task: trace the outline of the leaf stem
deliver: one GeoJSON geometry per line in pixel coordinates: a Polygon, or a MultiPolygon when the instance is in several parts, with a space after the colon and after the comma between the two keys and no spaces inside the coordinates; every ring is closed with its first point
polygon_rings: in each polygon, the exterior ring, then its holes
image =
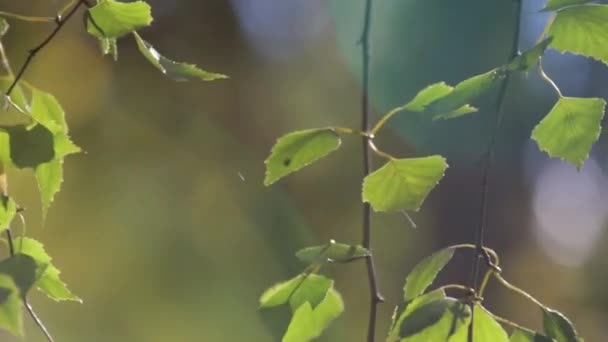
{"type": "Polygon", "coordinates": [[[372,129],[371,131],[371,135],[375,135],[392,117],[400,112],[404,111],[406,110],[404,106],[402,106],[394,108],[384,115],[375,125],[372,129]]]}
{"type": "Polygon", "coordinates": [[[560,98],[564,97],[563,96],[561,91],[557,85],[546,73],[542,65],[542,57],[539,61],[538,66],[538,70],[540,75],[546,83],[547,82],[552,87],[560,98]]]}
{"type": "Polygon", "coordinates": [[[56,18],[52,17],[27,16],[13,13],[2,11],[0,11],[0,16],[13,19],[25,21],[29,22],[46,23],[51,23],[56,21],[56,18]]]}
{"type": "Polygon", "coordinates": [[[539,301],[531,295],[525,291],[510,283],[499,274],[494,272],[493,274],[498,281],[508,289],[517,293],[529,300],[541,308],[544,309],[547,307],[544,305],[539,301]]]}
{"type": "MultiPolygon", "coordinates": [[[[498,94],[495,108],[496,110],[496,119],[495,124],[491,133],[485,156],[485,161],[482,169],[481,192],[479,223],[476,232],[475,244],[476,248],[475,258],[473,262],[472,275],[469,286],[476,290],[480,271],[480,262],[484,254],[484,235],[486,227],[489,185],[489,175],[494,156],[497,137],[503,118],[504,106],[507,90],[510,80],[510,75],[508,72],[501,84],[498,94]]],[[[514,0],[514,7],[515,19],[511,50],[509,57],[509,63],[519,55],[519,40],[521,24],[522,10],[522,0],[514,0]]],[[[474,318],[472,315],[468,333],[468,342],[474,342],[473,331],[474,318]]],[[[474,309],[472,313],[474,316],[474,309]]]]}
{"type": "Polygon", "coordinates": [[[86,3],[86,0],[78,0],[69,11],[63,18],[57,18],[56,22],[56,26],[50,34],[37,46],[30,50],[28,56],[20,69],[12,83],[6,91],[6,95],[9,96],[19,81],[23,76],[25,72],[31,63],[33,59],[38,53],[42,49],[53,39],[65,24],[75,13],[81,5],[86,3]]]}
{"type": "MultiPolygon", "coordinates": [[[[362,87],[361,102],[362,106],[361,121],[361,131],[369,133],[370,123],[369,88],[371,49],[370,45],[371,41],[370,37],[372,10],[372,0],[365,0],[365,7],[363,27],[360,43],[362,48],[362,87]]],[[[370,253],[366,260],[370,297],[370,305],[368,319],[367,342],[375,342],[377,309],[378,304],[384,301],[383,297],[379,291],[373,256],[374,255],[370,253]]],[[[363,229],[362,246],[371,251],[372,234],[371,233],[371,207],[369,203],[364,202],[362,208],[362,221],[363,229]]],[[[365,177],[370,174],[372,169],[371,160],[370,145],[371,139],[370,135],[362,136],[363,176],[365,177]]]]}

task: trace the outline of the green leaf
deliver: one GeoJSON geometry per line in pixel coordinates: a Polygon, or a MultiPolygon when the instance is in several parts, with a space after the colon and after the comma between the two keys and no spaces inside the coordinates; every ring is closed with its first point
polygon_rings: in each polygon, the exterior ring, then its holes
{"type": "Polygon", "coordinates": [[[588,3],[593,1],[595,0],[549,0],[545,6],[542,10],[543,11],[554,11],[564,7],[583,4],[588,3]]]}
{"type": "Polygon", "coordinates": [[[469,306],[453,298],[444,298],[429,302],[417,308],[405,317],[399,328],[399,335],[401,342],[417,342],[440,341],[447,341],[452,337],[466,330],[469,322],[471,314],[469,306]]]}
{"type": "Polygon", "coordinates": [[[11,276],[16,285],[19,289],[22,296],[26,295],[37,279],[41,276],[45,269],[44,267],[39,267],[33,258],[27,255],[21,254],[15,254],[15,255],[0,262],[0,272],[11,276]]]}
{"type": "Polygon", "coordinates": [[[101,49],[103,55],[112,55],[114,61],[118,61],[118,53],[117,40],[115,39],[101,38],[99,41],[101,49]]]}
{"type": "Polygon", "coordinates": [[[344,311],[344,304],[340,295],[335,289],[331,288],[327,293],[326,297],[314,309],[309,302],[305,302],[295,311],[285,334],[282,340],[284,342],[299,342],[310,341],[320,336],[327,326],[344,311]]]}
{"type": "Polygon", "coordinates": [[[541,57],[544,53],[546,49],[553,39],[554,38],[550,37],[545,39],[515,58],[511,62],[507,67],[509,70],[527,72],[539,62],[541,57]]]}
{"type": "Polygon", "coordinates": [[[359,245],[352,245],[337,243],[332,240],[326,245],[309,247],[299,250],[296,254],[297,258],[306,263],[313,263],[334,261],[335,262],[345,262],[353,259],[354,258],[361,258],[370,255],[369,250],[359,245]]]}
{"type": "Polygon", "coordinates": [[[4,274],[0,274],[0,328],[4,329],[17,336],[22,336],[23,334],[22,305],[21,298],[18,287],[15,284],[12,278],[8,275],[4,274]]]}
{"type": "Polygon", "coordinates": [[[426,112],[431,114],[434,119],[449,119],[461,116],[475,111],[473,107],[467,107],[467,104],[474,100],[492,88],[503,80],[506,76],[507,72],[507,68],[497,68],[486,73],[472,77],[457,84],[449,94],[439,98],[431,103],[426,108],[426,112]]]}
{"type": "Polygon", "coordinates": [[[87,31],[94,36],[101,39],[113,39],[118,38],[135,30],[144,27],[149,26],[153,19],[151,15],[151,9],[149,5],[143,1],[138,1],[126,3],[110,0],[103,0],[88,10],[94,24],[89,19],[87,22],[87,31]]]}
{"type": "MultiPolygon", "coordinates": [[[[441,98],[442,98],[453,92],[454,88],[441,81],[440,83],[436,83],[429,86],[420,91],[409,103],[404,106],[404,109],[411,112],[423,112],[426,110],[427,106],[441,98]]],[[[466,104],[461,107],[454,110],[448,114],[456,115],[457,112],[462,114],[475,112],[477,109],[467,104],[466,104]]]]}
{"type": "Polygon", "coordinates": [[[39,268],[44,267],[44,271],[41,276],[37,279],[35,285],[38,286],[39,290],[51,298],[57,301],[66,300],[70,300],[82,302],[82,300],[70,292],[67,288],[66,284],[59,277],[60,272],[52,263],[52,259],[46,252],[42,243],[30,238],[23,238],[19,237],[14,239],[14,244],[18,252],[32,257],[36,262],[39,268]]]}
{"type": "Polygon", "coordinates": [[[426,258],[416,265],[406,278],[406,282],[404,288],[404,298],[406,302],[413,299],[424,293],[424,292],[432,283],[438,274],[451,259],[454,253],[454,249],[450,248],[446,248],[439,251],[426,258]]]}
{"type": "Polygon", "coordinates": [[[500,324],[480,305],[475,305],[473,328],[473,336],[475,341],[509,342],[509,338],[507,334],[500,324]]]}
{"type": "Polygon", "coordinates": [[[429,193],[444,175],[444,173],[448,166],[444,158],[437,155],[427,157],[402,159],[391,159],[383,166],[364,178],[362,196],[364,202],[369,202],[375,211],[412,210],[418,210],[429,193]]]}
{"type": "Polygon", "coordinates": [[[17,212],[17,206],[13,199],[2,195],[0,195],[0,232],[4,231],[4,230],[8,229],[10,224],[14,218],[17,212]]]}
{"type": "Polygon", "coordinates": [[[428,303],[444,299],[446,298],[445,293],[442,289],[438,289],[417,297],[396,308],[396,313],[400,313],[398,317],[394,322],[389,332],[387,340],[391,342],[399,339],[400,332],[400,328],[403,322],[413,311],[422,306],[428,303]]]}
{"type": "Polygon", "coordinates": [[[7,128],[6,131],[9,133],[10,157],[14,165],[19,168],[34,168],[41,164],[51,161],[55,156],[53,135],[46,127],[37,124],[31,127],[27,127],[22,125],[7,128]]]}
{"type": "Polygon", "coordinates": [[[7,32],[10,27],[10,26],[6,20],[4,18],[0,17],[0,37],[4,36],[7,32]]]}
{"type": "Polygon", "coordinates": [[[555,340],[535,332],[535,333],[530,332],[519,329],[515,329],[515,330],[511,336],[509,342],[555,342],[555,340]]]}
{"type": "Polygon", "coordinates": [[[595,5],[591,4],[566,8],[558,12],[549,29],[547,35],[554,37],[550,45],[553,48],[561,52],[568,52],[585,56],[590,57],[608,64],[608,5],[595,5]]]}
{"type": "Polygon", "coordinates": [[[556,342],[582,342],[582,339],[578,335],[572,323],[561,313],[551,309],[547,308],[542,310],[543,314],[543,326],[545,334],[549,337],[555,339],[556,342]]]}
{"type": "Polygon", "coordinates": [[[557,157],[568,161],[580,168],[588,156],[593,143],[598,139],[601,129],[600,125],[603,117],[606,101],[600,98],[576,98],[562,97],[548,114],[533,130],[532,137],[537,143],[540,149],[546,152],[552,157],[557,157]]]}
{"type": "Polygon", "coordinates": [[[317,274],[299,274],[299,275],[287,281],[278,284],[266,290],[260,298],[260,308],[269,308],[288,303],[294,311],[298,308],[305,302],[309,302],[314,309],[325,297],[328,291],[333,285],[333,280],[317,274]]]}
{"type": "Polygon", "coordinates": [[[196,65],[173,61],[161,55],[152,45],[141,38],[137,32],[133,32],[139,51],[147,60],[164,74],[176,81],[181,81],[198,80],[209,81],[229,78],[225,75],[206,71],[199,68],[196,65]]]}
{"type": "Polygon", "coordinates": [[[293,132],[279,138],[265,162],[266,166],[266,174],[264,183],[267,187],[285,176],[297,171],[334,151],[340,146],[341,142],[340,138],[333,128],[320,128],[293,132]]]}

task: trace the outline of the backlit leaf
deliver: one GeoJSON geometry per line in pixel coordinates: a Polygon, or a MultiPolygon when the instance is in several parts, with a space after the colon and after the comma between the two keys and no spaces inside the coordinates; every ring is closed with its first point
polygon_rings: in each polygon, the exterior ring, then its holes
{"type": "Polygon", "coordinates": [[[396,308],[396,312],[395,314],[398,318],[394,322],[389,333],[387,340],[391,342],[394,341],[399,340],[400,332],[400,328],[403,322],[413,311],[422,306],[426,304],[434,301],[441,300],[446,298],[444,290],[438,289],[417,297],[412,300],[408,301],[402,305],[396,308]]]}
{"type": "Polygon", "coordinates": [[[309,302],[305,302],[295,311],[287,330],[282,340],[284,342],[301,342],[310,341],[320,336],[327,326],[344,311],[344,304],[341,296],[335,289],[330,288],[326,296],[314,309],[309,302]]]}
{"type": "Polygon", "coordinates": [[[534,333],[526,331],[519,329],[515,329],[508,342],[557,342],[550,338],[545,336],[538,333],[534,333]]]}
{"type": "Polygon", "coordinates": [[[608,5],[600,5],[590,4],[588,5],[576,6],[563,9],[558,12],[548,31],[548,36],[553,36],[550,46],[561,52],[568,52],[585,56],[590,57],[608,64],[608,5]]]}
{"type": "Polygon", "coordinates": [[[545,39],[515,58],[513,60],[508,66],[508,70],[513,70],[525,72],[528,71],[538,63],[541,57],[548,46],[554,38],[550,37],[545,39]]]}
{"type": "Polygon", "coordinates": [[[225,75],[206,71],[201,69],[195,65],[181,62],[176,62],[161,55],[152,45],[141,38],[137,32],[133,32],[139,51],[147,60],[164,74],[175,81],[180,81],[199,80],[208,81],[229,78],[225,75]]]}
{"type": "Polygon", "coordinates": [[[25,296],[38,278],[43,274],[45,267],[39,267],[33,258],[24,254],[15,254],[15,255],[1,261],[0,262],[0,272],[9,275],[19,289],[21,295],[25,296]]]}
{"type": "Polygon", "coordinates": [[[9,133],[10,157],[14,165],[19,168],[35,168],[39,165],[51,161],[55,156],[53,134],[44,126],[38,124],[31,127],[20,125],[5,129],[9,133]]]}
{"type": "Polygon", "coordinates": [[[149,26],[153,19],[151,15],[151,9],[149,5],[143,1],[136,1],[127,3],[110,0],[101,0],[98,4],[90,8],[89,12],[94,24],[89,19],[87,22],[87,31],[94,36],[101,39],[113,39],[118,38],[135,30],[144,27],[149,26]]]}
{"type": "Polygon", "coordinates": [[[461,331],[466,331],[471,315],[470,309],[468,305],[453,298],[445,298],[429,302],[417,308],[407,315],[401,323],[399,331],[400,342],[417,342],[440,341],[448,341],[451,337],[461,333],[461,331]]]}
{"type": "Polygon", "coordinates": [[[266,186],[270,185],[289,174],[295,172],[325,156],[339,147],[341,143],[340,136],[331,128],[321,128],[293,132],[279,138],[265,162],[266,166],[266,174],[264,182],[266,186]]]}
{"type": "MultiPolygon", "coordinates": [[[[409,103],[404,106],[404,109],[411,112],[424,112],[429,105],[439,99],[444,97],[453,92],[454,88],[441,81],[440,83],[436,83],[429,86],[420,91],[409,103]]],[[[460,115],[477,111],[477,109],[467,104],[455,109],[448,113],[443,113],[446,115],[452,115],[457,116],[459,112],[460,115]]]]}
{"type": "Polygon", "coordinates": [[[532,137],[537,143],[540,149],[546,152],[551,156],[566,160],[580,168],[588,156],[593,143],[598,139],[601,129],[600,125],[603,117],[606,101],[600,98],[576,98],[562,97],[550,112],[533,130],[532,137]]]}
{"type": "Polygon", "coordinates": [[[15,216],[17,212],[17,206],[13,199],[0,194],[0,232],[1,232],[9,228],[9,226],[15,216]]]}
{"type": "Polygon", "coordinates": [[[22,304],[19,289],[15,284],[13,280],[9,275],[0,273],[0,328],[4,329],[17,336],[23,336],[22,304]]]}
{"type": "Polygon", "coordinates": [[[10,27],[8,23],[4,18],[0,17],[0,37],[4,36],[10,27]]]}
{"type": "Polygon", "coordinates": [[[383,166],[364,178],[362,196],[364,202],[369,202],[375,211],[413,210],[417,211],[429,193],[444,175],[444,173],[448,166],[444,158],[438,155],[428,157],[401,159],[391,159],[383,166]]]}
{"type": "Polygon", "coordinates": [[[326,245],[309,247],[300,250],[296,253],[296,257],[302,261],[307,263],[324,262],[332,261],[341,262],[352,260],[354,258],[364,257],[369,255],[369,251],[365,248],[359,245],[348,245],[332,241],[326,245]]]}
{"type": "Polygon", "coordinates": [[[473,332],[473,337],[475,341],[509,342],[509,338],[507,334],[500,324],[483,308],[479,305],[475,305],[474,311],[473,332]]]}
{"type": "Polygon", "coordinates": [[[57,301],[64,300],[71,300],[81,302],[80,298],[72,294],[67,288],[66,284],[59,277],[60,271],[52,264],[52,260],[45,250],[43,245],[39,242],[30,238],[23,238],[19,237],[14,239],[14,244],[18,253],[28,255],[34,259],[38,265],[44,265],[45,269],[41,276],[37,279],[35,284],[39,289],[41,291],[51,298],[57,301]]]}
{"type": "Polygon", "coordinates": [[[549,337],[555,339],[556,342],[582,342],[582,339],[578,335],[572,323],[560,312],[550,309],[543,309],[543,326],[545,334],[549,337]]]}
{"type": "Polygon", "coordinates": [[[557,10],[561,8],[569,6],[578,5],[591,2],[595,0],[549,0],[543,9],[543,11],[552,11],[557,10]]]}
{"type": "Polygon", "coordinates": [[[405,301],[409,301],[422,294],[432,283],[437,275],[451,259],[454,253],[454,249],[450,248],[446,248],[439,251],[426,258],[416,265],[406,278],[406,282],[404,288],[404,297],[405,301]]]}
{"type": "Polygon", "coordinates": [[[317,274],[299,274],[299,275],[287,281],[278,284],[266,290],[260,298],[260,308],[269,308],[288,303],[294,311],[301,306],[304,302],[309,302],[313,309],[324,299],[328,291],[333,285],[333,280],[317,274]]]}

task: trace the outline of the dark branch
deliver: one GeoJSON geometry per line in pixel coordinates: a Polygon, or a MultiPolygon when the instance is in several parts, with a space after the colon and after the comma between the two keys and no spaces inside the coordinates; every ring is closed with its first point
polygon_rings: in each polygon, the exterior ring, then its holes
{"type": "MultiPolygon", "coordinates": [[[[475,256],[470,284],[470,287],[477,290],[482,258],[488,263],[488,267],[492,267],[491,262],[484,251],[484,237],[486,229],[489,186],[489,175],[494,157],[497,138],[500,127],[503,119],[504,109],[504,105],[510,80],[510,74],[508,73],[502,82],[498,93],[495,107],[496,115],[496,119],[485,154],[484,162],[482,168],[481,191],[480,208],[479,223],[476,231],[475,256]]],[[[522,5],[522,0],[513,0],[515,20],[511,51],[509,57],[509,62],[519,55],[519,40],[521,23],[522,5]]],[[[474,317],[472,316],[471,324],[469,326],[468,341],[473,342],[473,327],[474,317]]]]}
{"type": "Polygon", "coordinates": [[[20,80],[36,55],[41,50],[53,39],[65,24],[76,12],[81,5],[87,2],[84,0],[79,0],[70,10],[63,18],[57,18],[56,23],[57,24],[53,31],[37,46],[30,50],[27,58],[15,77],[12,83],[6,91],[6,95],[9,96],[20,80]]]}
{"type": "MultiPolygon", "coordinates": [[[[370,127],[369,85],[371,50],[370,45],[371,41],[370,34],[371,28],[372,0],[366,0],[363,29],[360,43],[362,48],[362,107],[361,132],[369,132],[370,127]]],[[[368,327],[367,341],[371,342],[375,341],[377,309],[377,305],[384,301],[378,287],[373,255],[371,253],[366,259],[366,263],[368,276],[370,295],[370,303],[368,327]]],[[[369,203],[364,203],[362,208],[363,228],[362,246],[371,251],[371,208],[369,203]]],[[[362,139],[363,171],[364,177],[370,174],[372,166],[371,163],[371,154],[369,145],[370,137],[366,134],[362,139]]]]}

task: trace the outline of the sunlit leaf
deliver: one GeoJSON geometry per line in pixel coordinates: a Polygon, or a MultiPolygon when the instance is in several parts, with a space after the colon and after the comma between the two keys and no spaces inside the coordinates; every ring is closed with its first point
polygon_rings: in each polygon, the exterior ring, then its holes
{"type": "MultiPolygon", "coordinates": [[[[404,109],[411,112],[424,112],[429,105],[437,100],[446,96],[452,92],[454,88],[441,81],[440,83],[436,83],[429,86],[420,91],[411,101],[404,106],[404,109]]],[[[449,113],[443,113],[447,115],[457,115],[457,113],[463,114],[477,111],[477,109],[467,104],[466,104],[461,107],[453,110],[449,113]]]]}
{"type": "MultiPolygon", "coordinates": [[[[471,313],[468,305],[453,298],[443,298],[428,302],[416,308],[408,313],[399,325],[399,341],[405,342],[449,341],[447,340],[465,330],[470,320],[471,313]]],[[[390,342],[394,341],[389,339],[390,342]]]]}
{"type": "Polygon", "coordinates": [[[260,299],[260,308],[268,308],[284,304],[289,303],[294,311],[304,302],[309,302],[313,309],[322,301],[333,284],[333,280],[317,274],[301,274],[289,280],[275,285],[264,292],[260,299]]]}
{"type": "Polygon", "coordinates": [[[479,305],[475,305],[474,311],[473,332],[474,341],[476,341],[508,342],[509,338],[502,326],[483,308],[479,305]]]}
{"type": "Polygon", "coordinates": [[[33,258],[24,254],[14,254],[16,255],[0,261],[0,272],[11,276],[16,285],[19,289],[21,295],[25,296],[38,278],[43,274],[45,267],[37,265],[33,258]]]}
{"type": "Polygon", "coordinates": [[[365,248],[359,245],[353,245],[331,242],[326,245],[309,247],[300,250],[296,253],[296,257],[302,261],[307,263],[324,262],[330,261],[341,262],[348,261],[357,258],[364,257],[369,255],[369,251],[365,248]]]}
{"type": "Polygon", "coordinates": [[[549,0],[543,9],[543,11],[552,11],[557,10],[564,7],[583,4],[588,3],[593,1],[595,0],[549,0]]]}
{"type": "Polygon", "coordinates": [[[81,299],[71,293],[64,282],[59,277],[60,271],[52,264],[52,260],[45,250],[43,245],[39,242],[30,238],[23,238],[19,237],[14,239],[14,244],[18,253],[28,255],[34,259],[38,265],[44,265],[45,270],[42,274],[36,281],[35,285],[44,293],[51,298],[58,301],[65,300],[81,301],[81,299]]]}
{"type": "Polygon", "coordinates": [[[558,12],[548,31],[548,35],[554,37],[550,46],[561,52],[568,52],[585,56],[590,57],[608,64],[608,5],[600,5],[591,4],[566,8],[558,12]]]}
{"type": "Polygon", "coordinates": [[[17,336],[23,336],[22,304],[19,289],[15,284],[13,280],[9,275],[0,273],[0,328],[4,329],[17,336]]]}
{"type": "Polygon", "coordinates": [[[126,3],[112,0],[102,0],[96,5],[90,8],[89,12],[92,19],[87,21],[87,31],[94,36],[101,39],[107,38],[112,39],[118,38],[135,30],[144,27],[149,26],[153,19],[151,15],[151,9],[149,5],[143,1],[138,1],[126,3]]]}
{"type": "Polygon", "coordinates": [[[344,304],[340,295],[335,289],[331,288],[327,293],[326,297],[315,308],[308,302],[306,302],[296,309],[282,341],[285,342],[301,342],[310,341],[320,336],[327,326],[344,311],[344,304]]]}
{"type": "Polygon", "coordinates": [[[582,339],[578,335],[572,323],[560,312],[548,308],[542,310],[543,314],[543,326],[545,334],[549,337],[555,339],[556,342],[582,342],[582,339]]]}
{"type": "Polygon", "coordinates": [[[406,282],[404,288],[404,297],[405,301],[409,301],[422,294],[432,283],[438,274],[451,259],[454,253],[454,249],[450,248],[446,248],[439,251],[426,258],[416,265],[406,278],[406,282]]]}
{"type": "Polygon", "coordinates": [[[227,76],[222,74],[210,72],[201,69],[195,65],[181,62],[176,62],[161,55],[152,45],[141,38],[137,32],[133,32],[138,48],[142,55],[152,64],[164,74],[176,81],[181,81],[198,80],[209,81],[228,78],[227,76]]]}
{"type": "Polygon", "coordinates": [[[543,40],[531,48],[515,58],[513,60],[508,66],[508,70],[513,70],[525,72],[528,71],[538,63],[541,57],[544,53],[546,49],[551,42],[553,38],[549,36],[549,38],[543,40]]]}
{"type": "Polygon", "coordinates": [[[546,152],[551,156],[566,160],[580,168],[588,156],[593,143],[598,139],[601,129],[600,125],[603,117],[606,101],[600,98],[574,98],[562,97],[550,112],[534,129],[531,137],[537,142],[540,149],[546,152]]]}
{"type": "Polygon", "coordinates": [[[467,107],[467,104],[473,101],[492,88],[505,78],[507,71],[505,68],[497,68],[486,73],[472,77],[457,84],[451,92],[444,96],[439,98],[428,105],[425,111],[433,116],[433,119],[448,119],[458,117],[475,111],[473,107],[467,107]]]}
{"type": "Polygon", "coordinates": [[[362,196],[364,202],[369,202],[375,211],[412,210],[418,210],[426,197],[444,175],[444,173],[448,166],[444,158],[438,155],[420,158],[396,159],[391,159],[383,166],[364,178],[362,196]]]}
{"type": "Polygon", "coordinates": [[[266,166],[266,174],[264,184],[268,186],[289,174],[295,172],[325,156],[339,147],[341,143],[340,138],[333,128],[321,128],[293,132],[279,138],[265,162],[266,166]]]}
{"type": "Polygon", "coordinates": [[[0,232],[1,232],[9,228],[9,226],[15,216],[17,212],[17,206],[13,199],[0,194],[0,232]]]}
{"type": "Polygon", "coordinates": [[[534,333],[526,331],[519,329],[515,329],[510,338],[508,342],[556,342],[555,340],[545,336],[538,333],[534,333]]]}

